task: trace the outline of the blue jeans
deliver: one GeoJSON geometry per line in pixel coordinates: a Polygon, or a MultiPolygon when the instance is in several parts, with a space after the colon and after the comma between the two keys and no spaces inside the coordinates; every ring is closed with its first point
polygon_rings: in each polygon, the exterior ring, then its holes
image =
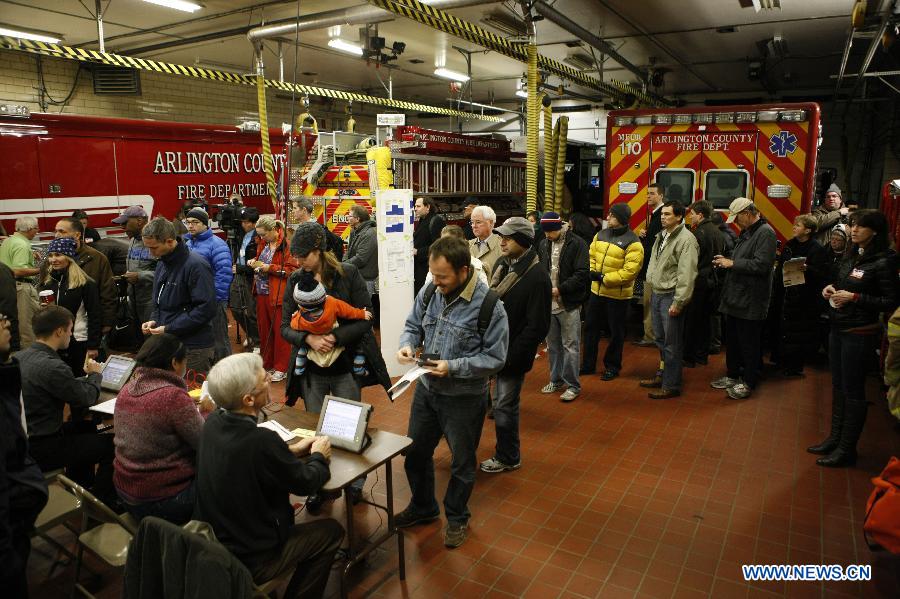
{"type": "Polygon", "coordinates": [[[550,382],[556,385],[565,384],[570,388],[577,392],[581,390],[578,373],[579,365],[579,351],[581,330],[580,309],[575,308],[551,315],[550,327],[547,337],[548,352],[550,364],[550,382]]]}
{"type": "Polygon", "coordinates": [[[668,311],[674,300],[674,293],[658,294],[654,292],[651,298],[651,311],[656,344],[660,351],[661,360],[663,364],[662,387],[666,389],[680,390],[682,385],[682,363],[684,320],[683,312],[677,316],[670,316],[668,311]]]}
{"type": "Polygon", "coordinates": [[[138,520],[148,516],[158,517],[179,525],[186,523],[191,519],[196,495],[195,481],[192,480],[188,487],[175,496],[154,502],[132,504],[124,497],[120,496],[128,511],[138,520]]]}
{"type": "Polygon", "coordinates": [[[413,398],[407,434],[413,441],[406,456],[404,465],[412,496],[409,508],[416,514],[424,516],[440,514],[435,495],[434,451],[444,435],[451,450],[450,478],[444,498],[444,510],[448,522],[465,524],[471,515],[467,505],[475,483],[476,451],[479,443],[486,411],[486,395],[482,393],[471,395],[452,395],[435,394],[418,383],[413,398]]]}
{"type": "Polygon", "coordinates": [[[520,463],[519,413],[520,396],[525,374],[501,375],[496,376],[496,397],[493,409],[497,440],[495,450],[495,459],[510,466],[520,463]]]}

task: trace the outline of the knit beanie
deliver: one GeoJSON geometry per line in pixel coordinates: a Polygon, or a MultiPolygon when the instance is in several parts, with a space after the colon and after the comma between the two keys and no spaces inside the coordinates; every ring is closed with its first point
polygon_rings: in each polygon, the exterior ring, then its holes
{"type": "Polygon", "coordinates": [[[836,233],[842,235],[845,239],[845,240],[849,238],[847,224],[839,223],[830,230],[832,235],[836,233]]]}
{"type": "Polygon", "coordinates": [[[556,212],[549,211],[544,213],[540,221],[541,228],[546,232],[556,231],[561,230],[563,224],[559,214],[556,212]]]}
{"type": "Polygon", "coordinates": [[[326,297],[326,293],[323,285],[315,279],[313,273],[306,271],[302,271],[301,277],[294,290],[293,296],[298,305],[307,309],[313,309],[321,306],[324,302],[326,297]]]}
{"type": "Polygon", "coordinates": [[[313,250],[318,249],[321,251],[326,251],[326,242],[324,232],[318,222],[308,221],[299,225],[296,230],[291,241],[290,251],[293,256],[300,257],[305,257],[313,250]]]}
{"type": "Polygon", "coordinates": [[[632,213],[630,206],[625,202],[613,204],[609,209],[609,214],[615,216],[621,227],[622,226],[629,226],[632,213]]]}
{"type": "Polygon", "coordinates": [[[185,217],[186,219],[191,218],[195,219],[201,222],[203,225],[208,227],[209,223],[209,216],[207,212],[201,208],[195,207],[188,212],[185,217]]]}
{"type": "Polygon", "coordinates": [[[842,198],[842,192],[841,190],[836,184],[832,183],[829,187],[826,192],[826,194],[831,192],[835,193],[840,197],[842,198]]]}
{"type": "Polygon", "coordinates": [[[74,239],[68,238],[55,238],[49,244],[47,250],[48,254],[55,253],[67,256],[71,258],[75,258],[77,254],[76,249],[76,243],[74,239]]]}

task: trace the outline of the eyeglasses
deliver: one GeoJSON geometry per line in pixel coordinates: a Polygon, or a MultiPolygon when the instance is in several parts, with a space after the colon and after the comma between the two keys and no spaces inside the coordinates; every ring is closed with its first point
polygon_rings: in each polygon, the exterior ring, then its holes
{"type": "Polygon", "coordinates": [[[202,222],[196,219],[186,219],[184,223],[194,225],[201,224],[201,223],[202,222]]]}
{"type": "Polygon", "coordinates": [[[471,219],[470,222],[471,225],[481,225],[485,223],[487,221],[471,219]]]}

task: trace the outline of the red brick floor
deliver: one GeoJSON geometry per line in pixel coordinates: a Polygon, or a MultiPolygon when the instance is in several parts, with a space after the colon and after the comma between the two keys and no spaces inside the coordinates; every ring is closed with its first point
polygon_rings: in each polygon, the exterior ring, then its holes
{"type": "MultiPolygon", "coordinates": [[[[443,548],[441,522],[406,531],[406,581],[396,578],[396,542],[374,552],[353,577],[352,597],[760,597],[898,597],[898,563],[870,552],[860,532],[871,481],[891,455],[900,455],[900,439],[873,377],[869,387],[872,401],[855,469],[821,469],[803,449],[826,435],[830,406],[830,376],[822,367],[808,368],[805,378],[785,379],[770,376],[750,399],[736,403],[708,384],[723,373],[723,356],[713,356],[709,366],[685,370],[684,396],[674,400],[652,401],[636,382],[654,371],[656,350],[626,346],[623,375],[609,383],[594,376],[583,378],[583,394],[571,405],[538,391],[548,381],[546,355],[538,360],[526,380],[521,409],[522,469],[505,474],[479,474],[470,504],[472,516],[468,541],[456,551],[443,548]],[[873,582],[789,582],[745,583],[740,564],[770,564],[873,564],[873,582]]],[[[381,390],[369,388],[363,399],[375,405],[373,425],[392,432],[405,433],[411,392],[392,405],[381,390]]],[[[38,554],[30,566],[34,597],[56,596],[70,585],[72,568],[61,568],[47,581],[48,558],[38,554]]],[[[371,535],[385,522],[372,509],[356,507],[361,537],[371,535]]],[[[449,451],[443,442],[435,453],[439,501],[448,479],[449,451]]],[[[400,457],[394,463],[397,511],[406,506],[409,494],[400,457]]],[[[108,573],[96,588],[100,597],[118,597],[122,585],[116,573],[108,573]]],[[[478,453],[479,460],[491,457],[495,439],[493,421],[487,420],[478,453]]],[[[365,490],[384,502],[384,475],[370,476],[365,490]]],[[[340,499],[324,511],[343,521],[343,504],[340,499]]],[[[337,576],[332,576],[327,595],[337,596],[337,576]]],[[[35,547],[45,552],[47,546],[36,540],[35,547]]]]}

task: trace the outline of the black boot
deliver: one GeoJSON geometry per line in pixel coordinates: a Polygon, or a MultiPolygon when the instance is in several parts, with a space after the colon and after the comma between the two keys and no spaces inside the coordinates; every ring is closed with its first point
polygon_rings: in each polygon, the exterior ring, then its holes
{"type": "Polygon", "coordinates": [[[828,455],[837,448],[841,433],[842,424],[844,416],[844,405],[845,401],[842,391],[832,388],[832,409],[831,428],[829,436],[819,444],[808,447],[806,452],[819,455],[828,455]]]}
{"type": "Polygon", "coordinates": [[[837,448],[827,456],[817,459],[816,463],[821,466],[830,467],[844,467],[853,466],[857,461],[856,446],[865,422],[868,407],[864,399],[862,401],[847,403],[845,407],[844,421],[841,430],[841,436],[837,448]]]}

